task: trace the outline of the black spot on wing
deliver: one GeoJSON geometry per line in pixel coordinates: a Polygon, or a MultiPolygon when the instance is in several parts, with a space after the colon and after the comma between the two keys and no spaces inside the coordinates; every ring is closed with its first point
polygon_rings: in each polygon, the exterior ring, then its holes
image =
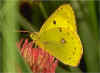
{"type": "Polygon", "coordinates": [[[62,32],[62,28],[60,27],[58,28],[59,32],[62,32]]]}
{"type": "Polygon", "coordinates": [[[63,44],[67,43],[66,42],[66,41],[63,37],[61,40],[62,45],[63,44]]]}
{"type": "Polygon", "coordinates": [[[55,21],[54,19],[53,24],[56,24],[56,20],[55,21]]]}

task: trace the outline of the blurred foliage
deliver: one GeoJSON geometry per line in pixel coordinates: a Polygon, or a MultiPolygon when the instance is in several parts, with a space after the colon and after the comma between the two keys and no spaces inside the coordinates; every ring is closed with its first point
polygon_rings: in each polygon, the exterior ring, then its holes
{"type": "MultiPolygon", "coordinates": [[[[73,0],[59,1],[61,0],[53,1],[44,1],[38,0],[40,1],[25,0],[21,0],[21,2],[20,2],[16,2],[19,0],[14,0],[16,1],[10,0],[1,0],[0,3],[0,27],[4,27],[2,28],[0,28],[0,55],[0,63],[2,63],[2,65],[0,68],[0,70],[8,68],[9,69],[8,72],[11,70],[12,72],[14,69],[12,70],[12,66],[14,68],[13,63],[12,61],[10,66],[9,64],[9,60],[10,62],[13,58],[14,59],[16,60],[16,58],[18,59],[18,63],[21,65],[23,72],[27,72],[31,73],[31,72],[28,67],[27,64],[25,64],[24,60],[23,60],[17,50],[17,53],[16,50],[16,40],[18,40],[19,35],[16,33],[11,31],[22,30],[26,30],[31,32],[35,31],[39,31],[39,30],[44,22],[52,13],[59,5],[66,3],[70,3],[72,6],[74,10],[76,15],[76,19],[78,28],[78,32],[82,41],[84,49],[84,53],[81,61],[79,66],[75,68],[67,66],[61,63],[59,63],[59,65],[57,68],[56,73],[65,72],[63,73],[72,72],[80,72],[78,73],[85,72],[100,72],[99,67],[100,69],[100,45],[99,47],[100,41],[100,20],[99,22],[100,18],[100,2],[99,0],[97,1],[93,0],[89,1],[83,0],[73,0]],[[13,1],[13,2],[11,3],[8,1],[13,1]],[[19,3],[19,10],[18,7],[18,3],[19,3]],[[3,37],[1,38],[1,35],[3,37]],[[9,56],[10,57],[10,61],[9,58],[9,56]],[[3,47],[1,47],[2,46],[3,44],[3,47]],[[19,56],[16,56],[17,55],[19,56]]],[[[24,35],[20,34],[20,36],[26,37],[24,35]]],[[[30,35],[26,33],[25,35],[30,35]]]]}
{"type": "Polygon", "coordinates": [[[95,7],[94,2],[95,1],[90,0],[92,1],[83,1],[77,2],[77,1],[72,4],[76,11],[77,18],[79,29],[80,37],[83,43],[84,51],[84,56],[83,54],[84,58],[84,59],[86,66],[86,70],[90,72],[98,72],[99,70],[99,66],[100,68],[99,63],[99,54],[98,50],[99,51],[98,45],[99,35],[98,37],[99,33],[98,22],[97,20],[95,7]]]}
{"type": "Polygon", "coordinates": [[[17,0],[12,1],[14,0],[3,0],[5,1],[1,1],[5,3],[3,5],[2,3],[2,8],[0,10],[0,28],[1,26],[0,35],[0,60],[1,58],[0,63],[0,72],[5,72],[9,73],[8,72],[12,73],[16,73],[17,72],[16,68],[17,64],[21,66],[23,72],[27,72],[30,73],[32,72],[28,69],[30,68],[25,68],[28,67],[24,62],[24,61],[21,57],[16,47],[16,42],[18,39],[18,33],[15,32],[18,30],[17,22],[18,24],[18,17],[17,17],[19,10],[18,12],[19,8],[18,10],[19,6],[18,8],[19,4],[19,1],[17,0]]]}
{"type": "MultiPolygon", "coordinates": [[[[2,61],[3,63],[2,68],[3,70],[1,71],[6,72],[16,72],[15,67],[15,63],[14,63],[16,60],[16,53],[15,48],[16,50],[16,45],[13,43],[17,43],[16,42],[17,37],[15,36],[18,35],[13,32],[16,30],[16,19],[18,18],[15,18],[17,14],[17,13],[15,12],[13,13],[13,9],[15,11],[15,8],[16,10],[18,6],[16,6],[17,4],[12,2],[10,5],[9,0],[5,0],[4,3],[2,10],[2,14],[0,14],[1,18],[0,17],[1,21],[0,19],[1,24],[0,25],[1,25],[2,37],[3,41],[2,42],[2,61]],[[16,15],[13,14],[15,13],[16,13],[16,15]],[[10,66],[9,64],[10,61],[10,66]],[[10,32],[10,36],[9,34],[10,32]]],[[[16,0],[15,1],[16,3],[16,0]]]]}

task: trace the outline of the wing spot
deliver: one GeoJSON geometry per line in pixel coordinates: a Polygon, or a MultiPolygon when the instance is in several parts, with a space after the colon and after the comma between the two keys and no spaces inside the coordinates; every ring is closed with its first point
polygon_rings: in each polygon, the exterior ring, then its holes
{"type": "Polygon", "coordinates": [[[43,42],[45,45],[49,43],[46,41],[43,42]]]}
{"type": "Polygon", "coordinates": [[[60,33],[61,31],[62,33],[62,28],[58,28],[60,33]]]}
{"type": "Polygon", "coordinates": [[[73,58],[69,57],[68,60],[71,60],[73,58]]]}
{"type": "Polygon", "coordinates": [[[76,48],[73,49],[76,50],[76,48]]]}
{"type": "Polygon", "coordinates": [[[64,43],[62,44],[66,43],[66,41],[63,37],[63,39],[61,39],[61,43],[64,43]]]}
{"type": "Polygon", "coordinates": [[[75,52],[73,52],[73,55],[75,55],[75,52]]]}
{"type": "Polygon", "coordinates": [[[67,19],[67,23],[70,23],[69,19],[68,21],[67,19]]]}
{"type": "Polygon", "coordinates": [[[54,19],[53,24],[56,24],[56,21],[54,19]]]}
{"type": "Polygon", "coordinates": [[[40,39],[40,37],[37,38],[40,39]]]}

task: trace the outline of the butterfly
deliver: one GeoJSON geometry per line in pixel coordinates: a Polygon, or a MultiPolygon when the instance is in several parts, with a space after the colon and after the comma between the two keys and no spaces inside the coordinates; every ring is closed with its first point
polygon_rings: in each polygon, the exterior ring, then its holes
{"type": "Polygon", "coordinates": [[[35,42],[38,46],[42,48],[52,55],[56,57],[57,59],[65,64],[75,67],[76,65],[77,67],[79,63],[83,53],[83,49],[81,41],[79,36],[77,32],[77,28],[76,24],[75,15],[73,10],[70,4],[64,4],[60,6],[59,5],[58,9],[55,9],[57,10],[53,12],[45,22],[41,28],[39,32],[35,33],[31,33],[30,36],[34,41],[35,39],[35,42]]]}

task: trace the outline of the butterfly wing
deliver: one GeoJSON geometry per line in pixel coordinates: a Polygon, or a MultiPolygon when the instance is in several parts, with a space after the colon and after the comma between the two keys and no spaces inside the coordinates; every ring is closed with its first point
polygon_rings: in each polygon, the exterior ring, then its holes
{"type": "Polygon", "coordinates": [[[77,33],[72,31],[71,29],[67,30],[66,28],[56,27],[58,28],[53,28],[43,32],[40,32],[39,35],[41,37],[37,38],[37,39],[36,43],[42,48],[43,48],[49,52],[50,54],[54,56],[61,61],[66,64],[72,66],[77,66],[79,62],[83,52],[82,45],[79,37],[77,33]]]}
{"type": "Polygon", "coordinates": [[[74,12],[70,4],[64,4],[62,5],[57,9],[56,10],[46,21],[43,25],[40,31],[40,32],[45,31],[52,28],[57,27],[67,27],[75,30],[76,32],[76,22],[74,12]]]}

